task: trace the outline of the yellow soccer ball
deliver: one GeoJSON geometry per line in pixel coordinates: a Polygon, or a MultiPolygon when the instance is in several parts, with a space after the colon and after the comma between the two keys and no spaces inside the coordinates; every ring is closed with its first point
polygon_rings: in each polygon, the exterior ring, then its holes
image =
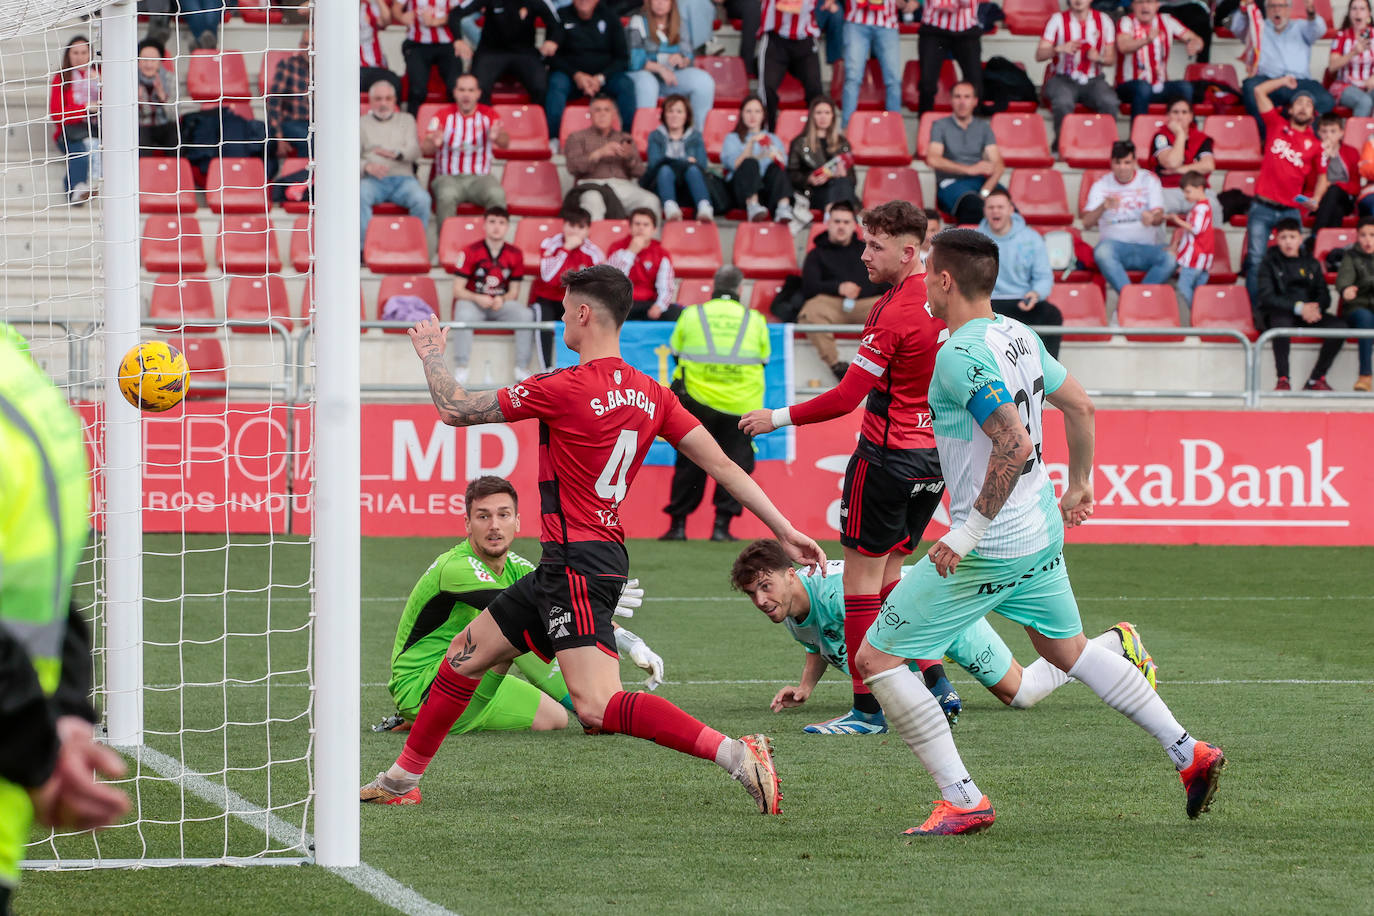
{"type": "Polygon", "coordinates": [[[159,412],[171,409],[182,401],[189,386],[189,367],[184,355],[174,347],[163,341],[148,341],[135,346],[125,354],[118,368],[118,383],[122,394],[131,405],[142,410],[159,412]]]}

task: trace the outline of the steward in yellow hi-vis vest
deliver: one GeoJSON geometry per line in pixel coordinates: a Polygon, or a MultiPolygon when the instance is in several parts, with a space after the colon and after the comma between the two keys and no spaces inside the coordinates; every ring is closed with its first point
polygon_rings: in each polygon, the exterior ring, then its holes
{"type": "Polygon", "coordinates": [[[0,735],[0,912],[7,913],[35,811],[45,823],[84,827],[108,824],[128,809],[122,791],[92,782],[92,769],[112,772],[123,768],[117,753],[91,743],[91,724],[96,718],[89,702],[91,667],[89,641],[84,622],[70,602],[71,583],[87,540],[90,486],[81,420],[30,355],[24,340],[6,325],[0,335],[0,735]]]}
{"type": "MultiPolygon", "coordinates": [[[[750,474],[754,468],[754,451],[751,439],[737,427],[743,413],[763,407],[765,387],[764,368],[770,356],[770,341],[764,316],[740,302],[739,294],[743,278],[738,268],[728,264],[716,272],[711,301],[686,308],[679,317],[669,343],[678,362],[672,385],[686,409],[699,419],[729,457],[750,474]]],[[[672,523],[660,540],[686,540],[686,517],[699,506],[705,492],[706,472],[678,453],[667,511],[672,523]]],[[[735,541],[729,530],[731,520],[742,512],[741,504],[726,490],[716,483],[713,501],[716,512],[712,541],[735,541]]]]}

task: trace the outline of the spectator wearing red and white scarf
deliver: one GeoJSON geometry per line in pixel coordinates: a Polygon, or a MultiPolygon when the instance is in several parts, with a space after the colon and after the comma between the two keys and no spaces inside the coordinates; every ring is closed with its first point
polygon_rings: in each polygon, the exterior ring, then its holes
{"type": "Polygon", "coordinates": [[[438,70],[448,92],[452,93],[458,76],[462,68],[454,48],[455,37],[448,27],[448,16],[451,9],[459,4],[459,0],[392,0],[392,13],[395,21],[408,29],[402,48],[408,82],[407,109],[413,115],[417,114],[419,107],[425,101],[431,70],[438,70]]]}
{"type": "Polygon", "coordinates": [[[1122,102],[1129,105],[1132,117],[1147,113],[1149,104],[1183,98],[1191,102],[1193,97],[1192,83],[1168,80],[1167,66],[1172,41],[1183,41],[1189,54],[1199,53],[1203,41],[1171,15],[1159,12],[1159,0],[1133,0],[1131,14],[1118,21],[1116,45],[1119,53],[1117,92],[1122,102]]]}
{"type": "Polygon", "coordinates": [[[459,78],[454,91],[455,105],[440,111],[426,124],[421,149],[425,155],[434,157],[434,178],[431,187],[436,206],[435,211],[440,224],[446,219],[455,215],[459,203],[473,203],[485,209],[505,206],[506,196],[501,184],[491,173],[493,146],[503,148],[509,145],[510,139],[493,108],[478,103],[481,91],[475,75],[465,74],[459,78]]]}
{"type": "Polygon", "coordinates": [[[359,0],[360,58],[360,90],[365,93],[369,91],[373,83],[380,79],[385,79],[393,85],[398,100],[402,91],[401,80],[388,66],[380,38],[381,32],[393,22],[391,4],[385,0],[359,0]]]}
{"type": "Polygon", "coordinates": [[[1242,83],[1242,100],[1248,113],[1260,122],[1261,136],[1265,133],[1265,119],[1260,118],[1255,87],[1268,80],[1291,76],[1295,84],[1271,90],[1269,101],[1276,106],[1286,106],[1298,92],[1306,92],[1312,97],[1316,114],[1329,113],[1335,106],[1335,99],[1318,80],[1312,78],[1310,59],[1312,46],[1323,37],[1327,27],[1325,20],[1316,12],[1315,0],[1265,0],[1265,19],[1255,28],[1256,4],[1251,0],[1243,0],[1241,7],[1232,14],[1228,24],[1237,37],[1253,46],[1255,61],[1252,75],[1242,83]],[[1295,16],[1306,17],[1298,21],[1295,16]]]}
{"type": "Polygon", "coordinates": [[[1055,131],[1054,150],[1058,149],[1059,130],[1063,120],[1080,103],[1097,112],[1115,116],[1119,110],[1119,98],[1103,76],[1103,68],[1116,62],[1116,28],[1109,16],[1091,8],[1089,0],[1068,0],[1068,10],[1051,16],[1046,25],[1035,54],[1036,61],[1053,61],[1045,85],[1045,94],[1050,104],[1055,131]]]}
{"type": "Polygon", "coordinates": [[[961,79],[973,85],[977,96],[982,97],[981,31],[976,18],[977,0],[928,0],[923,9],[918,42],[918,58],[920,62],[918,109],[923,112],[933,109],[938,88],[941,68],[945,59],[952,59],[958,64],[961,79]]]}
{"type": "Polygon", "coordinates": [[[1369,0],[1350,0],[1348,12],[1339,32],[1333,40],[1327,71],[1335,75],[1329,91],[1343,105],[1350,108],[1355,117],[1367,117],[1374,113],[1374,37],[1371,29],[1371,13],[1369,0]]]}

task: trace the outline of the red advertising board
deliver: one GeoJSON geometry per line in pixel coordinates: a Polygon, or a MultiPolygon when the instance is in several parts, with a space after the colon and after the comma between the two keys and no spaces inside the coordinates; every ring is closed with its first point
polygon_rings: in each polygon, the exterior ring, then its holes
{"type": "MultiPolygon", "coordinates": [[[[1069,534],[1072,541],[1107,543],[1310,544],[1374,544],[1374,477],[1365,451],[1374,439],[1374,413],[1122,410],[1098,412],[1094,476],[1098,510],[1088,525],[1069,534]]],[[[310,513],[310,415],[306,408],[236,404],[191,404],[171,415],[145,416],[145,528],[149,531],[309,532],[310,513]]],[[[362,411],[361,502],[363,535],[462,535],[462,493],[466,480],[483,473],[510,477],[527,499],[536,499],[536,423],[457,429],[440,424],[431,405],[368,404],[362,411]]],[[[797,431],[795,462],[761,461],[754,476],[799,528],[820,538],[836,538],[840,487],[859,423],[852,417],[797,431]]],[[[644,467],[620,513],[630,537],[653,537],[665,529],[671,467],[644,467]]],[[[1052,479],[1060,486],[1068,472],[1060,414],[1047,410],[1044,457],[1052,479]]],[[[708,493],[702,509],[689,521],[689,536],[706,537],[712,520],[708,493]]],[[[733,529],[741,538],[767,534],[762,525],[746,514],[733,529]]],[[[948,519],[942,507],[928,534],[942,534],[948,519]]],[[[526,534],[534,536],[537,513],[526,511],[526,534]]],[[[98,463],[101,449],[93,432],[92,455],[98,463]]],[[[82,413],[90,421],[96,410],[87,406],[82,413]]]]}

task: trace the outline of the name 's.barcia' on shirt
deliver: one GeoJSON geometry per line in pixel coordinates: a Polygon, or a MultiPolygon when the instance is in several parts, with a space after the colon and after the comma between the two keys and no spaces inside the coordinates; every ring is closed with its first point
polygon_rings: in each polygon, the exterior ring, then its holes
{"type": "Polygon", "coordinates": [[[589,403],[590,408],[598,418],[610,410],[623,407],[634,407],[646,412],[652,420],[656,410],[656,403],[644,392],[638,389],[630,388],[612,389],[607,391],[604,401],[600,398],[593,398],[589,403]]]}

